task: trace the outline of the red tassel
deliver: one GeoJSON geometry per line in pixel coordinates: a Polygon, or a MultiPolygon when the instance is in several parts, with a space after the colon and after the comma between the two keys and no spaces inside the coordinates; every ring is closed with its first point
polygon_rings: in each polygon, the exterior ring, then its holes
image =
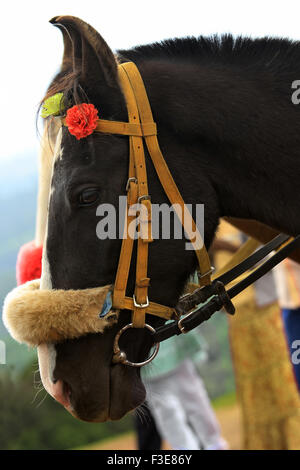
{"type": "Polygon", "coordinates": [[[32,241],[25,244],[20,248],[17,259],[16,270],[17,286],[31,280],[35,279],[39,279],[41,276],[42,249],[42,246],[36,246],[35,242],[32,241]]]}

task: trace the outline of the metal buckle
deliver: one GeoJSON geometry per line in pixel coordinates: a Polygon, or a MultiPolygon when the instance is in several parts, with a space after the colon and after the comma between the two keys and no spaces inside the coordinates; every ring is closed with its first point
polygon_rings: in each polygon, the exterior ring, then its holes
{"type": "Polygon", "coordinates": [[[128,192],[130,186],[130,182],[134,182],[137,183],[137,178],[133,177],[129,177],[131,178],[128,178],[126,186],[126,192],[128,192]]]}
{"type": "Polygon", "coordinates": [[[208,274],[212,274],[215,270],[215,267],[211,266],[210,270],[209,270],[203,274],[200,274],[199,270],[197,273],[199,279],[200,279],[208,275],[208,274]]]}
{"type": "Polygon", "coordinates": [[[177,322],[177,325],[179,329],[181,332],[181,333],[185,334],[189,332],[191,330],[186,331],[184,327],[183,325],[182,327],[182,321],[188,318],[193,314],[196,309],[193,309],[193,311],[186,315],[177,322]]]}
{"type": "Polygon", "coordinates": [[[149,305],[149,300],[147,295],[147,298],[146,303],[142,304],[137,303],[136,300],[135,296],[133,293],[133,298],[134,306],[138,308],[147,308],[149,305]]]}
{"type": "MultiPolygon", "coordinates": [[[[128,329],[133,327],[133,323],[128,324],[119,331],[116,336],[114,342],[113,350],[114,354],[112,360],[113,363],[119,363],[133,367],[141,367],[151,362],[156,356],[159,350],[160,343],[154,343],[155,349],[152,354],[149,358],[142,362],[136,363],[128,360],[125,352],[120,350],[119,343],[120,336],[128,329]]],[[[151,326],[145,323],[144,328],[148,329],[151,333],[155,333],[155,329],[151,326]]]]}
{"type": "Polygon", "coordinates": [[[142,200],[150,200],[151,202],[151,196],[149,195],[144,195],[138,198],[138,203],[141,203],[142,200]]]}

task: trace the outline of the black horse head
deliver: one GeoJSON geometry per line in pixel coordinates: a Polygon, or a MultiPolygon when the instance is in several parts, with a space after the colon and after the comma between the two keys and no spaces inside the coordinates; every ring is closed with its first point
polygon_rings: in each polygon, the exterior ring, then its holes
{"type": "MultiPolygon", "coordinates": [[[[65,48],[61,70],[51,84],[47,96],[63,91],[65,107],[69,108],[82,102],[94,104],[99,111],[99,118],[117,121],[128,121],[126,105],[119,83],[117,61],[133,60],[137,64],[145,83],[158,131],[161,149],[185,202],[189,204],[204,203],[204,238],[207,247],[211,243],[220,216],[241,217],[258,220],[283,231],[295,234],[300,232],[297,202],[294,197],[299,178],[299,110],[291,101],[291,83],[300,76],[300,58],[299,45],[293,45],[287,40],[234,40],[230,36],[223,38],[177,40],[120,52],[117,59],[98,33],[81,20],[71,17],[56,17],[51,22],[62,30],[65,48]]],[[[121,247],[120,236],[99,239],[96,229],[99,219],[96,210],[99,205],[108,204],[118,210],[120,196],[125,196],[129,161],[129,137],[94,133],[79,141],[64,126],[57,135],[49,207],[47,234],[44,246],[42,286],[55,289],[81,289],[114,284],[121,247]]],[[[105,330],[103,334],[91,335],[56,345],[40,345],[39,354],[42,379],[47,390],[79,418],[94,421],[120,418],[143,401],[145,394],[138,369],[112,363],[114,336],[131,319],[128,311],[122,311],[116,324],[105,330]]],[[[185,250],[185,239],[154,240],[149,249],[149,299],[167,306],[175,306],[189,276],[196,268],[195,252],[185,250]]],[[[131,360],[141,362],[149,352],[151,341],[146,331],[134,329],[124,333],[123,345],[131,360]]],[[[147,154],[148,189],[153,203],[162,204],[168,201],[147,154]]],[[[136,251],[128,278],[127,295],[132,296],[134,289],[136,251]]],[[[149,317],[148,322],[155,327],[161,320],[149,317]]]]}
{"type": "MultiPolygon", "coordinates": [[[[119,221],[119,197],[126,194],[126,183],[128,178],[129,150],[129,137],[96,133],[78,141],[64,126],[58,133],[54,155],[54,163],[50,195],[47,234],[44,247],[42,286],[55,289],[81,289],[114,284],[121,247],[121,239],[117,236],[101,240],[97,235],[98,216],[96,208],[103,203],[116,209],[116,217],[119,221]]],[[[71,412],[81,419],[103,421],[109,418],[118,419],[128,411],[138,406],[145,399],[145,392],[140,378],[139,369],[112,363],[114,337],[121,327],[130,322],[129,312],[121,311],[118,323],[97,336],[93,334],[60,344],[39,346],[41,374],[46,389],[71,412]]],[[[99,118],[123,121],[128,121],[126,105],[119,83],[116,58],[99,34],[81,20],[71,17],[58,17],[51,21],[62,30],[65,46],[64,57],[61,69],[49,88],[48,97],[57,91],[64,92],[64,102],[68,108],[82,102],[92,103],[99,111],[99,118]]],[[[184,239],[157,241],[151,244],[148,273],[151,280],[149,299],[171,307],[175,305],[189,275],[196,268],[196,257],[193,251],[185,251],[184,239]]],[[[146,331],[134,329],[127,332],[121,340],[130,359],[139,362],[146,357],[151,347],[151,340],[146,331]]],[[[148,176],[152,202],[162,203],[167,201],[154,170],[148,162],[148,176]]],[[[177,154],[182,150],[167,131],[162,142],[166,152],[177,154]]],[[[134,288],[136,252],[134,254],[128,284],[128,294],[132,296],[134,288]]],[[[217,216],[210,225],[209,238],[211,238],[217,222],[217,216]]],[[[154,326],[162,320],[152,319],[146,321],[154,326]]]]}

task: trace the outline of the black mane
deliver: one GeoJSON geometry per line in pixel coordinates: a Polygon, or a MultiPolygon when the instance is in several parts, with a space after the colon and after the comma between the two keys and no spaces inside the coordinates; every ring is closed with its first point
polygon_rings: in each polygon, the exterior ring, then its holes
{"type": "MultiPolygon", "coordinates": [[[[262,72],[264,70],[272,73],[281,74],[300,71],[300,41],[296,41],[286,38],[274,38],[270,37],[256,38],[245,37],[228,34],[218,35],[205,36],[168,39],[150,44],[136,46],[129,50],[121,49],[117,51],[119,62],[133,61],[138,65],[144,62],[166,60],[172,63],[201,63],[213,65],[242,67],[245,71],[249,70],[262,72]]],[[[65,101],[71,105],[90,101],[83,89],[78,84],[78,71],[65,70],[58,73],[53,80],[46,94],[41,101],[41,105],[49,96],[62,91],[65,95],[65,101]]]]}
{"type": "Polygon", "coordinates": [[[273,68],[292,65],[295,66],[295,63],[300,63],[300,42],[291,40],[287,38],[275,38],[267,37],[254,39],[249,37],[234,37],[230,34],[216,35],[206,37],[202,36],[170,39],[146,45],[140,45],[128,50],[117,50],[122,60],[132,60],[138,63],[145,60],[162,59],[189,61],[196,58],[200,61],[209,61],[213,62],[245,65],[254,64],[273,68]]]}

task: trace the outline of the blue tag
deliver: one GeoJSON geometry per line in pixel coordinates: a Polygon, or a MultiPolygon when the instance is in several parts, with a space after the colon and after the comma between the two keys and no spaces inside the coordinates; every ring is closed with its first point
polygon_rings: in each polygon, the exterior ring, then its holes
{"type": "Polygon", "coordinates": [[[104,317],[108,314],[112,307],[112,300],[111,291],[109,291],[104,302],[102,310],[100,314],[99,313],[99,318],[103,318],[104,317]]]}

